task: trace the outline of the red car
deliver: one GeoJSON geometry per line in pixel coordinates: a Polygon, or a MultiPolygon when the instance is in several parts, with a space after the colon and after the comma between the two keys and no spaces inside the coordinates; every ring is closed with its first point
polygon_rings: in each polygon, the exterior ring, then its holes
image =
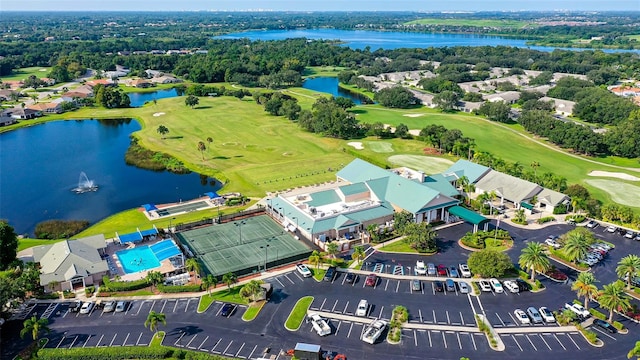
{"type": "Polygon", "coordinates": [[[366,276],[365,282],[365,286],[367,286],[372,287],[376,285],[377,281],[377,276],[374,274],[370,274],[366,276]]]}
{"type": "Polygon", "coordinates": [[[439,264],[437,267],[437,271],[438,275],[443,276],[447,276],[447,268],[443,264],[439,264]]]}

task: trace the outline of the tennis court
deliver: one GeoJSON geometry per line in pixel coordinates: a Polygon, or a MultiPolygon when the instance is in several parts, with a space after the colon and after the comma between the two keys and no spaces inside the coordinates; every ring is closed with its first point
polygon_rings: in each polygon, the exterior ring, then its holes
{"type": "Polygon", "coordinates": [[[282,264],[293,262],[308,257],[312,251],[303,240],[297,240],[279,224],[266,215],[262,215],[224,224],[217,224],[176,234],[180,242],[188,247],[191,252],[201,261],[205,270],[209,273],[218,276],[231,272],[241,275],[263,270],[266,262],[267,269],[282,264]]]}
{"type": "Polygon", "coordinates": [[[198,210],[198,209],[211,207],[208,203],[204,201],[199,201],[195,202],[189,203],[168,207],[157,210],[158,217],[161,217],[180,213],[198,210]]]}

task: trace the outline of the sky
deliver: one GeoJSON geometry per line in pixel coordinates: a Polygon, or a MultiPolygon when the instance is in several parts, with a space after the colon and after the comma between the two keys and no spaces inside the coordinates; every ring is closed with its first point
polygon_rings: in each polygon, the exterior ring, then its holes
{"type": "Polygon", "coordinates": [[[171,0],[0,0],[0,11],[159,11],[193,11],[206,10],[235,11],[258,10],[287,11],[450,11],[537,11],[560,10],[587,11],[640,11],[640,0],[485,0],[451,0],[447,1],[423,0],[326,0],[319,1],[307,0],[185,0],[181,1],[171,0]]]}

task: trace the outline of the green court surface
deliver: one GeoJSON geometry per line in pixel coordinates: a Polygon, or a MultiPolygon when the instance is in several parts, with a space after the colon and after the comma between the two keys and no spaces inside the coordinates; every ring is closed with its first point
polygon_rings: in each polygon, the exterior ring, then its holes
{"type": "Polygon", "coordinates": [[[216,224],[209,226],[178,233],[177,237],[182,244],[187,246],[192,253],[202,263],[204,271],[218,277],[230,272],[241,275],[264,270],[266,262],[268,268],[281,264],[292,262],[308,257],[312,249],[302,240],[297,240],[279,224],[266,215],[262,215],[222,224],[216,224]]]}

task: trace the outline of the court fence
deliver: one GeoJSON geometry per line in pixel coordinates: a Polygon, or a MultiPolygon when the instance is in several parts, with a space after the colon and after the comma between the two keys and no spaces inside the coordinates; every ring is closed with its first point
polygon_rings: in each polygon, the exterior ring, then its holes
{"type": "Polygon", "coordinates": [[[186,223],[177,223],[175,226],[175,232],[185,231],[209,225],[216,223],[221,224],[238,220],[240,220],[255,216],[265,214],[265,208],[257,208],[259,209],[254,209],[237,212],[232,214],[222,215],[218,217],[208,218],[204,218],[200,220],[192,222],[186,223]]]}

